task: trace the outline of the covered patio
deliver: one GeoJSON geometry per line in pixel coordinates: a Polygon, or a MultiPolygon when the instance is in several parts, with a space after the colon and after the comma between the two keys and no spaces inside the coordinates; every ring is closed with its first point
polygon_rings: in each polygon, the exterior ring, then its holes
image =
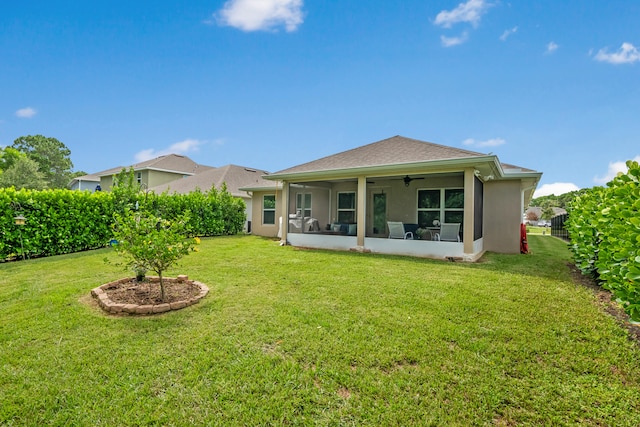
{"type": "Polygon", "coordinates": [[[395,175],[370,175],[350,178],[316,181],[283,182],[283,202],[286,207],[281,232],[282,240],[295,246],[396,254],[437,258],[449,258],[473,260],[482,254],[482,197],[475,197],[476,192],[481,195],[483,185],[473,169],[469,169],[466,184],[465,171],[395,175]],[[459,241],[438,241],[441,222],[460,224],[459,241]],[[400,222],[407,233],[407,239],[390,239],[388,221],[400,222]]]}

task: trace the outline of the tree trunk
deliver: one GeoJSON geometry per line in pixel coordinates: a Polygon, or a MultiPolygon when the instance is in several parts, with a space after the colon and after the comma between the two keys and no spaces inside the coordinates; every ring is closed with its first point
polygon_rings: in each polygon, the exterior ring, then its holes
{"type": "Polygon", "coordinates": [[[165,290],[163,280],[162,272],[159,272],[159,276],[161,293],[161,298],[163,304],[165,301],[165,290]]]}

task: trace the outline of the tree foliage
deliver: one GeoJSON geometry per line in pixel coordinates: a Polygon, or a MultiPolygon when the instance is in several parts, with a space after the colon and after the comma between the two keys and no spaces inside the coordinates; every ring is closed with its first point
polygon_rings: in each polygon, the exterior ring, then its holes
{"type": "Polygon", "coordinates": [[[545,220],[549,220],[556,215],[552,207],[551,206],[547,206],[545,207],[544,207],[541,213],[541,218],[545,220]]]}
{"type": "Polygon", "coordinates": [[[38,169],[44,176],[49,188],[66,188],[72,176],[72,172],[73,164],[70,158],[71,152],[66,145],[55,138],[47,137],[40,135],[18,137],[10,147],[23,153],[38,164],[38,169]]]}
{"type": "Polygon", "coordinates": [[[544,208],[550,207],[554,207],[561,208],[566,210],[572,201],[577,197],[583,194],[589,190],[587,189],[582,189],[573,191],[561,194],[556,196],[555,194],[544,196],[538,197],[531,200],[530,206],[538,206],[544,208]]]}
{"type": "Polygon", "coordinates": [[[5,171],[9,169],[18,159],[22,158],[26,158],[26,154],[23,153],[11,147],[6,147],[4,148],[0,148],[0,171],[5,171]]]}
{"type": "Polygon", "coordinates": [[[28,189],[41,190],[47,188],[47,182],[43,173],[39,171],[38,163],[25,156],[13,159],[10,166],[0,175],[0,187],[5,188],[10,187],[14,187],[17,189],[28,189]]]}

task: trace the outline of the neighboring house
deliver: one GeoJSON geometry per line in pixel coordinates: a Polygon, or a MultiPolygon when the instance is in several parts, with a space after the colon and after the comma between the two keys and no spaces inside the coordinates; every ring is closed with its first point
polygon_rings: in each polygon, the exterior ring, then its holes
{"type": "Polygon", "coordinates": [[[295,246],[458,259],[476,261],[485,251],[520,253],[520,226],[524,209],[528,204],[542,174],[533,170],[501,163],[496,156],[494,156],[397,136],[286,169],[263,177],[274,184],[247,186],[241,190],[251,191],[253,196],[253,234],[281,237],[282,241],[295,246]],[[388,239],[387,221],[402,221],[408,231],[421,236],[422,240],[402,240],[388,239]],[[460,223],[460,242],[436,241],[439,222],[460,223]]]}
{"type": "Polygon", "coordinates": [[[82,191],[86,190],[91,191],[95,191],[96,187],[100,184],[100,178],[95,174],[89,174],[74,178],[71,180],[67,187],[71,190],[78,190],[82,191]]]}
{"type": "MultiPolygon", "coordinates": [[[[543,209],[542,207],[530,206],[526,210],[523,216],[523,220],[526,224],[535,225],[546,226],[550,226],[550,218],[547,220],[542,220],[542,213],[543,209]],[[538,218],[535,220],[529,220],[528,217],[533,217],[538,218]]],[[[565,214],[568,212],[565,209],[556,207],[552,207],[553,213],[554,211],[554,216],[565,214]]]]}
{"type": "Polygon", "coordinates": [[[95,191],[101,181],[100,175],[107,174],[116,174],[121,171],[125,167],[118,167],[110,169],[104,171],[92,174],[89,174],[72,179],[70,183],[68,184],[68,188],[72,190],[78,190],[82,191],[86,190],[91,191],[95,191]]]}
{"type": "Polygon", "coordinates": [[[186,156],[174,154],[169,154],[135,164],[129,167],[123,168],[114,172],[113,169],[96,174],[100,177],[100,183],[102,190],[109,191],[113,184],[113,177],[123,169],[133,168],[136,181],[144,188],[150,188],[195,175],[211,169],[212,167],[198,164],[186,156]]]}
{"type": "Polygon", "coordinates": [[[117,167],[100,172],[76,178],[69,184],[69,189],[94,191],[99,184],[102,191],[110,191],[113,184],[113,177],[125,169],[133,168],[135,177],[141,188],[159,194],[163,192],[185,194],[196,190],[207,191],[214,187],[219,190],[225,182],[228,191],[232,196],[242,198],[245,202],[247,219],[244,230],[251,233],[252,199],[250,194],[239,188],[249,186],[258,186],[273,185],[271,181],[266,181],[262,176],[269,175],[267,171],[236,165],[228,165],[218,168],[197,164],[186,156],[171,154],[156,158],[127,167],[117,167]]]}
{"type": "Polygon", "coordinates": [[[272,185],[271,181],[267,181],[262,177],[269,174],[268,172],[242,166],[232,165],[227,165],[222,167],[209,169],[196,175],[164,184],[148,188],[158,194],[163,192],[185,194],[199,189],[203,191],[207,191],[213,187],[219,190],[225,182],[230,195],[241,198],[245,201],[246,207],[247,221],[245,225],[245,231],[252,232],[251,222],[252,212],[252,197],[245,191],[239,189],[242,187],[248,187],[264,185],[272,185]]]}

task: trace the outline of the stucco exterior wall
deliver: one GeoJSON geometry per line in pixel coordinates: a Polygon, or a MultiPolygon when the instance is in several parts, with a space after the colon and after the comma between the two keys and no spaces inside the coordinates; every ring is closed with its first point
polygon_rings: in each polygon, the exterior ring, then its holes
{"type": "Polygon", "coordinates": [[[113,176],[111,175],[107,175],[109,176],[104,176],[100,177],[100,181],[101,189],[104,191],[110,191],[113,185],[113,176]]]}
{"type": "Polygon", "coordinates": [[[461,174],[454,176],[432,176],[422,180],[415,180],[410,183],[409,187],[405,187],[404,182],[398,179],[392,180],[381,180],[375,179],[373,184],[367,187],[374,193],[384,191],[387,195],[387,219],[391,221],[401,221],[405,223],[417,223],[418,217],[417,207],[418,191],[426,189],[455,188],[464,188],[464,176],[461,174]]]}
{"type": "Polygon", "coordinates": [[[279,226],[279,218],[283,216],[281,206],[282,191],[254,191],[252,199],[251,222],[252,234],[268,237],[277,237],[279,226]],[[275,195],[276,196],[275,219],[275,224],[263,224],[263,220],[262,216],[264,195],[275,195]]]}
{"type": "MultiPolygon", "coordinates": [[[[311,194],[311,216],[317,219],[321,227],[323,227],[330,222],[331,214],[331,204],[330,200],[337,198],[336,193],[329,188],[305,187],[304,188],[291,186],[290,190],[289,209],[289,213],[296,213],[296,200],[297,194],[304,193],[311,194]]],[[[288,214],[284,214],[282,218],[288,218],[288,214]]],[[[335,206],[335,200],[332,205],[335,206]]]]}
{"type": "Polygon", "coordinates": [[[161,171],[151,170],[142,170],[142,183],[146,185],[149,188],[164,184],[166,184],[184,177],[184,174],[174,173],[161,171]]]}
{"type": "Polygon", "coordinates": [[[502,253],[520,253],[520,223],[522,222],[521,195],[520,180],[516,181],[490,181],[484,184],[484,250],[502,253]]]}

